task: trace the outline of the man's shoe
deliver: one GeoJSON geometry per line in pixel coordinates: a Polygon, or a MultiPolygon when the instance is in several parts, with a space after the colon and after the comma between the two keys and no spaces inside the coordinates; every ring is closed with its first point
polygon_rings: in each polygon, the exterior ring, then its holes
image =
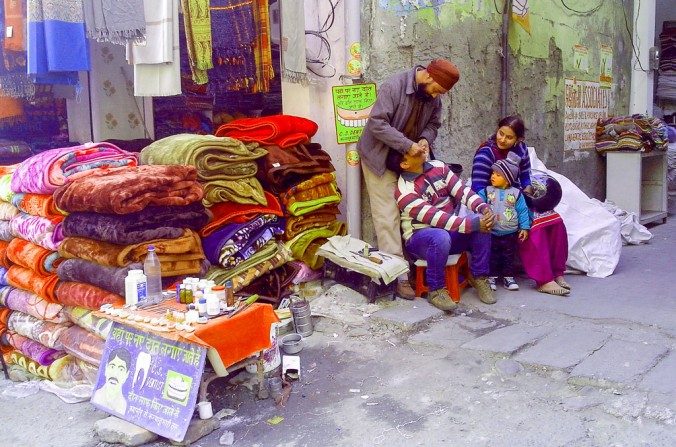
{"type": "Polygon", "coordinates": [[[429,293],[428,300],[433,306],[439,309],[444,311],[449,312],[455,309],[457,305],[450,297],[448,291],[444,288],[436,290],[429,293]]]}
{"type": "Polygon", "coordinates": [[[493,276],[490,276],[489,278],[488,276],[488,280],[491,290],[495,291],[497,290],[496,281],[497,281],[497,277],[493,276]]]}
{"type": "Polygon", "coordinates": [[[416,294],[409,281],[407,280],[398,281],[396,289],[396,295],[404,299],[411,300],[415,299],[416,294]]]}
{"type": "Polygon", "coordinates": [[[489,284],[488,277],[484,276],[475,278],[470,274],[468,279],[471,286],[475,288],[478,294],[481,301],[486,304],[493,304],[497,301],[489,284]]]}
{"type": "Polygon", "coordinates": [[[519,286],[515,280],[514,277],[504,277],[503,280],[503,286],[507,289],[513,291],[519,290],[519,286]]]}

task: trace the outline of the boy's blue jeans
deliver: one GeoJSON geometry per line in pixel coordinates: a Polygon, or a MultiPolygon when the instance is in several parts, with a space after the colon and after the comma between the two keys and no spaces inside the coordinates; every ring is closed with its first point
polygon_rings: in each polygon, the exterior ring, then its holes
{"type": "Polygon", "coordinates": [[[427,261],[426,280],[430,291],[441,289],[445,287],[445,268],[448,256],[452,254],[458,254],[464,251],[470,252],[470,271],[474,277],[488,276],[491,246],[491,233],[472,232],[468,234],[448,231],[440,228],[429,227],[414,231],[406,243],[406,251],[418,259],[423,259],[427,261]]]}

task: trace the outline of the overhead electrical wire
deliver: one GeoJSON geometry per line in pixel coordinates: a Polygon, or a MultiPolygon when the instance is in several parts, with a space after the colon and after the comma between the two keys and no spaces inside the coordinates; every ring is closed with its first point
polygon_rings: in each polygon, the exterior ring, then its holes
{"type": "Polygon", "coordinates": [[[335,22],[335,12],[337,7],[340,3],[340,0],[335,1],[328,0],[331,10],[324,21],[319,30],[305,30],[305,35],[314,37],[319,39],[319,49],[313,57],[306,56],[306,65],[309,71],[315,75],[322,78],[331,78],[336,75],[337,70],[330,62],[332,54],[332,49],[330,41],[328,39],[328,32],[333,26],[335,22]],[[319,65],[319,69],[322,70],[328,67],[334,71],[329,75],[318,72],[313,65],[319,65]],[[321,56],[325,49],[326,54],[325,58],[321,56]]]}
{"type": "Polygon", "coordinates": [[[565,0],[561,0],[561,2],[565,8],[577,14],[584,15],[590,15],[598,11],[602,6],[605,0],[600,0],[599,4],[593,8],[587,11],[582,11],[572,8],[567,5],[565,0]]]}
{"type": "MultiPolygon", "coordinates": [[[[624,15],[625,27],[629,36],[629,39],[632,47],[633,53],[639,66],[641,71],[648,72],[642,65],[639,55],[639,53],[634,43],[633,34],[629,26],[629,22],[625,8],[622,8],[624,15]]],[[[641,5],[640,0],[633,0],[638,2],[637,12],[636,14],[637,16],[634,23],[634,29],[637,25],[638,19],[638,14],[640,10],[641,5]]]]}

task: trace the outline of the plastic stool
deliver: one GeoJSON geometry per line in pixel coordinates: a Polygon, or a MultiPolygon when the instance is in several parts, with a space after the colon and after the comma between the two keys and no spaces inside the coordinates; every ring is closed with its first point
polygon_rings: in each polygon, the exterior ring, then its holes
{"type": "MultiPolygon", "coordinates": [[[[469,269],[467,256],[464,252],[460,254],[449,255],[447,261],[445,269],[445,275],[446,287],[452,300],[456,302],[460,301],[461,292],[468,284],[469,269]],[[462,281],[460,280],[462,273],[462,281]]],[[[416,283],[415,292],[418,297],[429,290],[425,278],[427,263],[425,260],[415,260],[416,272],[416,283]]]]}

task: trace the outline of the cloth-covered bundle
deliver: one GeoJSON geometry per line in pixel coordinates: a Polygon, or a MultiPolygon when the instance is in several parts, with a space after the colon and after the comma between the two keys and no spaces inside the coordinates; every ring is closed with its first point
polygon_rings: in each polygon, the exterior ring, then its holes
{"type": "Polygon", "coordinates": [[[152,206],[148,207],[139,212],[121,215],[84,212],[76,212],[67,216],[62,224],[63,232],[66,237],[78,236],[123,245],[134,244],[157,239],[174,239],[180,237],[186,229],[199,230],[208,222],[210,215],[201,203],[195,202],[189,205],[181,206],[164,207],[152,206]]]}
{"type": "MultiPolygon", "coordinates": [[[[225,268],[212,266],[207,273],[206,278],[210,280],[214,280],[217,284],[224,284],[226,280],[234,278],[250,268],[267,260],[271,259],[281,252],[286,261],[290,260],[289,253],[282,244],[279,244],[275,241],[269,241],[267,244],[247,260],[232,268],[225,268]]],[[[245,286],[240,284],[241,287],[245,286]]]]}
{"type": "Polygon", "coordinates": [[[244,142],[254,142],[264,145],[275,145],[285,149],[299,144],[309,143],[311,137],[315,135],[319,126],[314,122],[305,118],[288,115],[274,115],[257,118],[241,118],[220,126],[216,132],[217,136],[225,136],[237,139],[244,142]]]}
{"type": "Polygon", "coordinates": [[[6,253],[9,260],[13,263],[33,270],[42,275],[48,275],[55,272],[61,260],[57,252],[51,251],[21,238],[14,238],[9,244],[6,253]]]}
{"type": "Polygon", "coordinates": [[[71,324],[47,322],[33,316],[19,312],[12,312],[8,320],[8,329],[20,335],[35,341],[47,347],[59,350],[63,350],[63,346],[60,341],[60,336],[71,324]]]}
{"type": "Polygon", "coordinates": [[[64,239],[59,251],[63,258],[79,258],[110,267],[123,267],[135,262],[140,262],[145,259],[148,245],[154,245],[157,254],[161,264],[163,276],[177,276],[198,273],[201,268],[201,261],[204,257],[200,240],[197,234],[190,230],[185,230],[181,238],[171,239],[160,239],[148,241],[140,244],[120,245],[79,237],[71,237],[64,239]]]}
{"type": "Polygon", "coordinates": [[[9,290],[4,299],[5,305],[11,309],[34,317],[46,321],[54,323],[63,323],[69,320],[63,312],[63,306],[59,304],[47,302],[42,298],[35,294],[25,290],[12,287],[3,287],[9,290]]]}
{"type": "Polygon", "coordinates": [[[47,218],[46,217],[34,216],[24,213],[20,213],[13,218],[10,222],[11,233],[16,237],[19,237],[53,251],[57,250],[63,240],[62,225],[63,216],[47,218]]]}
{"type": "Polygon", "coordinates": [[[280,200],[285,206],[288,213],[294,216],[301,216],[310,213],[327,205],[336,204],[340,203],[341,199],[341,195],[338,189],[334,172],[317,175],[299,183],[280,195],[280,200]]]}
{"type": "Polygon", "coordinates": [[[105,344],[104,340],[96,335],[85,330],[78,326],[70,326],[61,336],[61,341],[64,346],[66,352],[86,362],[97,366],[99,365],[105,344]]]}
{"type": "Polygon", "coordinates": [[[55,292],[57,301],[65,306],[77,306],[89,309],[98,309],[104,304],[124,305],[124,297],[114,294],[89,284],[76,282],[64,282],[62,281],[57,284],[55,292]]]}
{"type": "Polygon", "coordinates": [[[595,146],[598,153],[621,150],[648,151],[655,150],[666,150],[668,142],[668,130],[666,124],[660,119],[638,114],[630,116],[611,117],[604,119],[598,119],[596,127],[596,139],[595,146]]]}
{"type": "Polygon", "coordinates": [[[247,269],[237,269],[237,274],[228,278],[232,281],[234,290],[238,291],[269,272],[280,267],[286,263],[291,259],[287,250],[280,244],[279,248],[273,256],[262,259],[252,264],[247,269]]]}
{"type": "Polygon", "coordinates": [[[103,339],[107,339],[114,321],[95,316],[92,310],[81,307],[65,307],[64,312],[71,321],[75,324],[89,332],[93,333],[103,339]]]}
{"type": "Polygon", "coordinates": [[[0,220],[9,220],[19,213],[19,209],[12,204],[0,200],[0,220]]]}
{"type": "Polygon", "coordinates": [[[284,149],[277,146],[266,146],[265,148],[269,153],[258,161],[259,169],[257,177],[266,188],[280,194],[298,182],[298,178],[306,179],[311,176],[335,171],[330,155],[321,149],[321,145],[314,143],[296,145],[284,149]]]}
{"type": "Polygon", "coordinates": [[[252,220],[261,214],[272,214],[278,216],[283,216],[281,205],[276,197],[265,190],[266,205],[252,204],[245,204],[230,202],[217,203],[209,209],[213,217],[200,231],[200,235],[204,237],[208,236],[224,225],[231,223],[244,223],[252,220]]]}
{"type": "Polygon", "coordinates": [[[68,212],[89,212],[126,214],[140,211],[149,206],[176,206],[187,205],[202,199],[203,191],[197,180],[196,168],[189,166],[137,166],[135,167],[113,168],[75,180],[60,188],[53,195],[58,208],[68,212]]]}
{"type": "Polygon", "coordinates": [[[22,212],[35,216],[40,216],[49,218],[62,216],[65,214],[57,209],[51,194],[16,193],[12,199],[12,205],[22,212]]]}
{"type": "Polygon", "coordinates": [[[40,343],[8,330],[7,334],[9,343],[16,349],[29,358],[44,366],[49,366],[58,358],[67,354],[63,351],[46,347],[40,343]]]}
{"type": "Polygon", "coordinates": [[[346,234],[346,224],[340,221],[335,221],[328,226],[321,228],[315,228],[305,231],[284,244],[291,251],[293,258],[304,262],[314,269],[321,267],[323,264],[323,258],[317,257],[316,252],[323,243],[329,238],[333,236],[346,234]]]}
{"type": "Polygon", "coordinates": [[[53,149],[45,151],[31,157],[20,164],[14,172],[11,183],[12,191],[17,192],[44,194],[53,194],[57,188],[67,183],[69,177],[79,177],[93,173],[103,168],[122,166],[137,166],[137,155],[124,151],[109,143],[89,143],[79,146],[53,149]]]}
{"type": "Polygon", "coordinates": [[[12,265],[7,272],[7,281],[11,286],[33,292],[42,298],[49,302],[57,302],[55,292],[56,286],[59,280],[57,276],[53,274],[49,275],[41,275],[34,271],[17,265],[12,265]]]}
{"type": "Polygon", "coordinates": [[[284,228],[284,220],[274,215],[261,215],[250,222],[242,224],[230,224],[225,226],[203,239],[203,247],[207,258],[213,266],[219,264],[225,267],[235,267],[238,263],[247,259],[276,235],[281,234],[284,228]]]}
{"type": "Polygon", "coordinates": [[[54,360],[52,364],[48,366],[41,365],[35,361],[18,351],[14,350],[10,354],[8,363],[19,366],[26,371],[39,378],[50,379],[49,370],[53,364],[57,362],[59,359],[54,360]]]}
{"type": "Polygon", "coordinates": [[[289,216],[286,220],[286,228],[283,237],[284,240],[290,240],[297,236],[303,232],[315,228],[327,227],[333,222],[337,220],[337,217],[340,211],[337,205],[333,205],[323,207],[311,213],[300,216],[289,216]]]}

